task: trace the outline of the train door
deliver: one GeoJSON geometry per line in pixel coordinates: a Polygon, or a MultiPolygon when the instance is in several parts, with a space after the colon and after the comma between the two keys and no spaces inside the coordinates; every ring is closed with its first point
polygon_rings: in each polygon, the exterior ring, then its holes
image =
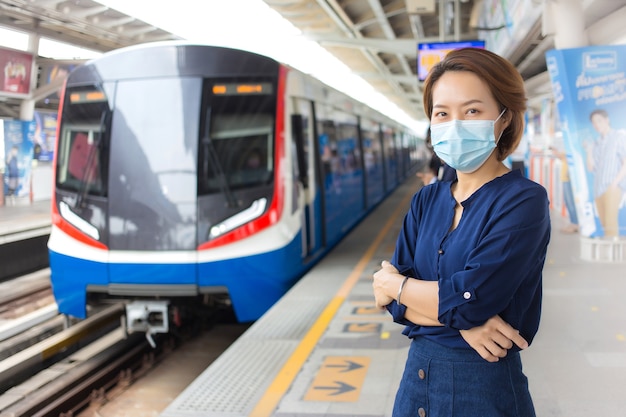
{"type": "Polygon", "coordinates": [[[296,151],[296,174],[301,190],[303,211],[302,228],[302,235],[303,259],[309,258],[320,250],[324,245],[324,213],[322,209],[323,205],[323,195],[320,191],[321,179],[319,164],[316,158],[316,148],[313,105],[309,100],[301,99],[293,99],[293,112],[291,116],[291,128],[293,144],[296,151]]]}

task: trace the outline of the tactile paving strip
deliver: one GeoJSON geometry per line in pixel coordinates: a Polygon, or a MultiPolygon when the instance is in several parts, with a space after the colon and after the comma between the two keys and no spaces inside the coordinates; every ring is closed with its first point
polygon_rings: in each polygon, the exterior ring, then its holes
{"type": "Polygon", "coordinates": [[[174,417],[186,417],[193,416],[216,417],[248,415],[272,380],[272,376],[278,371],[297,345],[299,341],[273,341],[248,338],[248,340],[237,343],[237,349],[229,349],[223,354],[201,375],[165,410],[163,415],[174,417]]]}

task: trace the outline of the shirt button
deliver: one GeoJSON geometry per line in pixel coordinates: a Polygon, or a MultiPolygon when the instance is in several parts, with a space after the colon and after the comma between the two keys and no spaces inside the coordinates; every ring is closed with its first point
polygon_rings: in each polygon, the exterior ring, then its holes
{"type": "Polygon", "coordinates": [[[419,417],[424,417],[426,416],[426,412],[425,409],[420,407],[418,410],[418,413],[419,417]]]}
{"type": "Polygon", "coordinates": [[[418,374],[419,378],[423,380],[425,377],[425,371],[423,369],[419,369],[418,374]]]}
{"type": "Polygon", "coordinates": [[[444,253],[443,249],[439,249],[438,252],[439,254],[443,254],[444,253]]]}
{"type": "Polygon", "coordinates": [[[465,291],[463,295],[464,299],[466,299],[467,300],[471,298],[471,293],[468,291],[466,291],[466,293],[465,291]]]}

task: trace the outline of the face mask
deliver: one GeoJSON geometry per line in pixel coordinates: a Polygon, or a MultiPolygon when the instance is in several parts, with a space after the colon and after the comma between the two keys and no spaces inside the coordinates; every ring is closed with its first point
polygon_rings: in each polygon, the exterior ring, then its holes
{"type": "Polygon", "coordinates": [[[504,109],[496,120],[453,120],[449,122],[431,125],[431,139],[435,153],[450,166],[463,173],[471,173],[481,167],[489,157],[495,148],[497,143],[494,134],[494,126],[507,109],[504,109]]]}

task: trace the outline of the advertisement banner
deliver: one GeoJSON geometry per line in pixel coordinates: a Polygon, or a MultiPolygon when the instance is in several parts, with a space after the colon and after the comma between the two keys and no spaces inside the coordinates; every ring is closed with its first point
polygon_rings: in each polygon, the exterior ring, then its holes
{"type": "Polygon", "coordinates": [[[56,144],[57,113],[35,111],[34,113],[35,129],[33,138],[34,146],[34,153],[33,157],[37,160],[43,162],[51,162],[53,159],[53,154],[56,144]]]}
{"type": "Polygon", "coordinates": [[[5,154],[4,130],[4,119],[0,119],[0,173],[3,174],[5,170],[5,163],[6,159],[5,154]]]}
{"type": "Polygon", "coordinates": [[[0,95],[23,96],[27,96],[30,92],[31,73],[33,61],[33,55],[29,53],[0,47],[0,95]]]}
{"type": "Polygon", "coordinates": [[[566,150],[571,183],[573,188],[580,230],[582,236],[615,238],[626,235],[626,116],[626,45],[610,45],[546,51],[546,59],[566,150]]]}
{"type": "Polygon", "coordinates": [[[4,185],[4,193],[6,205],[14,203],[16,198],[29,197],[30,193],[33,153],[33,140],[36,122],[32,121],[4,120],[4,144],[5,162],[4,185]]]}
{"type": "MultiPolygon", "coordinates": [[[[41,87],[52,83],[58,80],[65,80],[70,72],[75,68],[87,61],[85,60],[76,60],[58,61],[60,60],[48,61],[43,60],[38,62],[40,74],[39,81],[39,87],[41,87]]],[[[47,98],[55,100],[59,98],[59,92],[54,92],[47,98]]]]}

